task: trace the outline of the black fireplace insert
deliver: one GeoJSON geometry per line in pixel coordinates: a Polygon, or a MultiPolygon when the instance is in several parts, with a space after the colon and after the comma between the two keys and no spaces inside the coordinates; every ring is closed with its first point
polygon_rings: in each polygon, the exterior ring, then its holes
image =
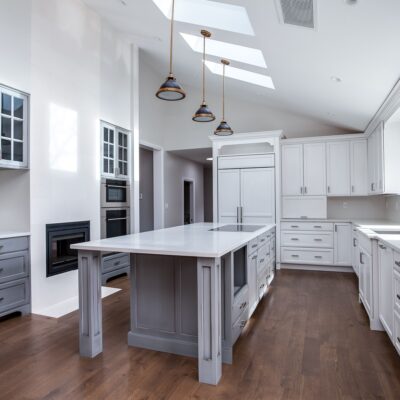
{"type": "Polygon", "coordinates": [[[78,251],[70,248],[72,244],[84,242],[90,240],[90,221],[79,221],[81,222],[59,223],[46,225],[46,245],[47,255],[46,276],[49,277],[69,271],[74,270],[78,268],[78,251]]]}

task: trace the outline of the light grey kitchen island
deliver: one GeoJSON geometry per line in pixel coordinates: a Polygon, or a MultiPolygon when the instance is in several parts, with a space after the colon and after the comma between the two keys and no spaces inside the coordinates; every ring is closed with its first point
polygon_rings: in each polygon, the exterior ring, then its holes
{"type": "Polygon", "coordinates": [[[275,225],[236,225],[200,223],[77,244],[71,247],[78,250],[79,269],[80,355],[87,357],[94,357],[102,352],[101,252],[119,252],[131,254],[131,319],[128,345],[178,354],[198,357],[199,381],[214,385],[219,382],[222,372],[222,362],[232,363],[233,346],[259,301],[267,291],[274,275],[275,251],[275,225]]]}

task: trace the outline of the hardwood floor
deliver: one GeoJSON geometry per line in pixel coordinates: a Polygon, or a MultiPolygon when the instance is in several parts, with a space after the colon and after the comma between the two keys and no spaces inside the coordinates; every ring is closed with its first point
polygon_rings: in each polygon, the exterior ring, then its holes
{"type": "Polygon", "coordinates": [[[81,358],[78,354],[78,316],[76,312],[57,320],[35,316],[10,318],[0,322],[0,399],[8,399],[175,399],[349,399],[400,399],[400,359],[384,333],[369,331],[366,314],[358,302],[356,278],[351,274],[292,271],[280,271],[271,290],[262,302],[235,347],[233,365],[223,365],[223,377],[218,387],[199,384],[197,380],[197,360],[158,352],[128,347],[126,343],[129,320],[128,280],[124,277],[114,281],[109,285],[125,289],[103,300],[104,353],[93,360],[81,358]]]}

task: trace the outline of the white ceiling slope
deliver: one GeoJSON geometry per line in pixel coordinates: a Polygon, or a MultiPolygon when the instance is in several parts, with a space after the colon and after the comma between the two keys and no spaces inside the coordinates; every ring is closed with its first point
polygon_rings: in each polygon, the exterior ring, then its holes
{"type": "MultiPolygon", "coordinates": [[[[267,69],[234,61],[232,66],[271,76],[276,89],[272,90],[232,79],[227,79],[227,96],[240,96],[251,101],[313,117],[341,128],[363,131],[390,91],[400,77],[400,53],[397,48],[400,35],[400,0],[358,0],[357,5],[348,5],[345,0],[317,0],[317,25],[315,30],[282,24],[279,19],[275,0],[212,0],[216,2],[244,6],[247,11],[255,36],[212,28],[213,39],[261,50],[265,58],[267,69]],[[332,76],[341,78],[339,83],[332,80],[332,76]]],[[[169,21],[152,0],[83,0],[119,30],[125,33],[144,50],[157,71],[166,76],[168,69],[169,21]]],[[[174,72],[181,84],[200,85],[201,54],[191,49],[179,32],[198,35],[202,27],[177,21],[175,31],[174,72]]],[[[208,90],[220,90],[220,77],[207,71],[208,90]]],[[[219,61],[218,57],[209,55],[208,60],[219,61]]]]}

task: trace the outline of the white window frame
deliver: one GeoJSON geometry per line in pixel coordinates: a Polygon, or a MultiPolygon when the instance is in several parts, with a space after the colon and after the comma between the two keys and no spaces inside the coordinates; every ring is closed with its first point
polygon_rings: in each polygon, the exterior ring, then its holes
{"type": "Polygon", "coordinates": [[[28,94],[0,84],[0,130],[1,128],[1,118],[11,118],[11,138],[9,139],[11,142],[11,155],[14,156],[14,142],[22,142],[23,159],[20,161],[8,160],[2,159],[2,139],[7,139],[2,137],[0,131],[0,167],[6,168],[23,169],[27,169],[29,166],[29,117],[30,99],[28,94]],[[13,116],[13,112],[14,98],[22,99],[24,102],[23,114],[22,119],[13,116]],[[6,94],[12,97],[11,109],[12,111],[11,115],[2,114],[2,94],[6,94]],[[22,121],[23,125],[23,132],[22,141],[14,138],[14,120],[22,121]]]}

